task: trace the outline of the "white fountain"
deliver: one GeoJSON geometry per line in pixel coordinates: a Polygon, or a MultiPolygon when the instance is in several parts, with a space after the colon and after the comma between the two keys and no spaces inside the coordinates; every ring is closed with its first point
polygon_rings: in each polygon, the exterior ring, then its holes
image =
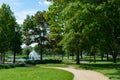
{"type": "Polygon", "coordinates": [[[33,50],[33,51],[30,52],[29,56],[29,60],[40,60],[40,56],[37,52],[33,50]]]}

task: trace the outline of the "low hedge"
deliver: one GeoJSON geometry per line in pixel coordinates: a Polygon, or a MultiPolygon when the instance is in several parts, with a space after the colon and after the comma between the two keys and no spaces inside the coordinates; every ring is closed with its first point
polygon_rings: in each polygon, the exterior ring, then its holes
{"type": "Polygon", "coordinates": [[[21,64],[14,64],[16,68],[17,67],[23,67],[27,66],[23,63],[21,64]]]}
{"type": "Polygon", "coordinates": [[[53,64],[62,63],[62,60],[57,60],[48,59],[44,60],[40,61],[42,60],[28,60],[24,62],[27,64],[32,64],[33,65],[38,64],[42,64],[53,63],[53,64]]]}
{"type": "Polygon", "coordinates": [[[39,64],[44,64],[51,63],[55,64],[58,63],[62,63],[62,60],[57,60],[48,59],[44,60],[40,61],[42,60],[29,60],[25,61],[25,65],[24,63],[18,64],[0,64],[0,69],[6,69],[18,67],[25,67],[27,63],[28,64],[32,65],[39,64]]]}
{"type": "Polygon", "coordinates": [[[18,67],[25,67],[25,64],[0,64],[0,69],[6,69],[18,67]]]}
{"type": "Polygon", "coordinates": [[[14,68],[14,64],[12,67],[12,65],[4,64],[0,64],[0,69],[3,69],[14,68]]]}

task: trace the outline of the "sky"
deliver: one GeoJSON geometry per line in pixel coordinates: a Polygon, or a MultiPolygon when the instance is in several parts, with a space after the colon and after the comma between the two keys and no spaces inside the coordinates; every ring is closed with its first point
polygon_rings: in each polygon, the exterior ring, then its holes
{"type": "Polygon", "coordinates": [[[3,3],[4,3],[9,5],[12,11],[13,11],[16,18],[16,21],[20,24],[22,24],[24,20],[26,17],[26,15],[33,15],[38,11],[48,10],[49,5],[51,5],[51,3],[46,1],[47,0],[0,0],[0,8],[3,3]]]}

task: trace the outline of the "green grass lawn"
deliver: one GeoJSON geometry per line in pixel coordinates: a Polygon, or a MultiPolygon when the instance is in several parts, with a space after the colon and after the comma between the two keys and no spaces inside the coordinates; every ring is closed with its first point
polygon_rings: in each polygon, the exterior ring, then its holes
{"type": "MultiPolygon", "coordinates": [[[[27,79],[32,80],[72,80],[73,76],[73,75],[68,72],[67,71],[67,75],[66,72],[61,70],[52,69],[36,68],[39,67],[63,67],[74,66],[79,69],[85,69],[94,70],[100,72],[105,75],[109,77],[110,79],[111,80],[120,80],[120,58],[117,59],[118,63],[116,64],[113,63],[111,58],[108,59],[111,61],[106,61],[106,58],[104,58],[104,61],[99,61],[102,59],[99,57],[96,58],[97,62],[95,63],[93,63],[93,57],[92,59],[92,63],[89,63],[89,61],[85,61],[88,63],[80,63],[80,65],[76,65],[75,62],[75,60],[72,60],[71,56],[69,60],[66,56],[65,58],[64,56],[63,63],[59,64],[38,64],[37,67],[33,68],[18,68],[14,69],[0,70],[0,80],[29,80],[27,79]],[[24,77],[19,76],[21,75],[24,77]],[[37,75],[34,75],[35,74],[37,75]],[[47,76],[49,77],[46,77],[47,76]],[[56,78],[53,78],[54,77],[56,78]],[[32,79],[33,78],[35,79],[32,79]]],[[[85,59],[85,60],[89,60],[89,59],[88,55],[85,59]]],[[[56,59],[60,59],[62,58],[55,57],[56,59]]],[[[51,58],[49,59],[54,59],[54,57],[53,58],[50,57],[47,59],[51,58]]]]}
{"type": "Polygon", "coordinates": [[[101,73],[105,75],[106,76],[108,76],[110,80],[120,80],[120,63],[119,62],[116,64],[115,64],[111,62],[104,61],[102,62],[100,61],[96,63],[91,62],[93,63],[80,63],[80,65],[72,64],[52,64],[38,65],[36,66],[42,66],[49,67],[47,66],[54,67],[64,67],[73,66],[77,68],[78,69],[82,69],[93,70],[101,73]]]}
{"type": "Polygon", "coordinates": [[[0,72],[0,80],[73,80],[73,74],[63,70],[55,69],[46,68],[34,67],[27,67],[23,68],[19,68],[7,69],[1,69],[0,72]]]}
{"type": "Polygon", "coordinates": [[[68,67],[69,65],[62,63],[58,64],[38,64],[35,66],[42,67],[68,67]]]}

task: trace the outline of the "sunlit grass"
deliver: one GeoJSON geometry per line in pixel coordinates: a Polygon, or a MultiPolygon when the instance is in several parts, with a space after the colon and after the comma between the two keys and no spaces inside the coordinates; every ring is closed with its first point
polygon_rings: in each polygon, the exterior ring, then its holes
{"type": "Polygon", "coordinates": [[[34,67],[30,68],[28,67],[26,68],[20,68],[8,69],[4,69],[0,70],[0,80],[73,80],[73,74],[66,71],[56,69],[44,68],[34,67]]]}

